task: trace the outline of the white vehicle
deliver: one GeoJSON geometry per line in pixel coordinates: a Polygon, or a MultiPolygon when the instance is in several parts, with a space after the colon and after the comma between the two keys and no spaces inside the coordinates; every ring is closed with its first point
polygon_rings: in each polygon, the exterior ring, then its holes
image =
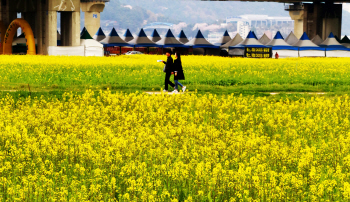
{"type": "Polygon", "coordinates": [[[133,55],[144,54],[142,52],[136,51],[130,51],[124,54],[127,55],[133,55]]]}

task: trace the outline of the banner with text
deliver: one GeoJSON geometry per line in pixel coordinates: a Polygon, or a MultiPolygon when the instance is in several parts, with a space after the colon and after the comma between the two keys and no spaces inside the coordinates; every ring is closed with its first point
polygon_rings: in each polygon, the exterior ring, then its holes
{"type": "Polygon", "coordinates": [[[244,57],[251,58],[272,58],[272,48],[264,47],[245,47],[244,52],[244,57]]]}

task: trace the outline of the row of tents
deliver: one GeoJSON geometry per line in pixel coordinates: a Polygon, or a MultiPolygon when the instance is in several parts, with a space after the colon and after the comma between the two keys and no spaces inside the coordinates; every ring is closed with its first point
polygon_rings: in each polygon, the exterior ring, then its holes
{"type": "Polygon", "coordinates": [[[318,35],[311,40],[309,38],[305,32],[299,40],[292,32],[284,39],[280,32],[277,32],[273,39],[268,38],[265,33],[259,40],[253,31],[249,32],[248,36],[244,39],[238,34],[233,38],[230,37],[227,30],[217,43],[212,44],[206,40],[200,30],[193,39],[189,40],[188,39],[182,30],[177,38],[174,36],[170,29],[167,32],[163,39],[155,29],[149,38],[142,28],[139,33],[135,38],[128,28],[123,36],[119,36],[114,27],[108,36],[105,35],[101,28],[100,28],[92,38],[100,43],[105,47],[148,47],[171,48],[181,48],[206,49],[219,50],[215,52],[220,54],[220,50],[228,50],[229,55],[238,56],[243,56],[245,47],[267,47],[272,48],[273,56],[278,53],[279,57],[350,57],[350,40],[346,35],[341,41],[331,33],[329,35],[327,39],[323,41],[318,35]]]}
{"type": "MultiPolygon", "coordinates": [[[[176,38],[170,29],[167,32],[163,39],[155,29],[149,38],[142,28],[138,35],[134,37],[128,28],[123,36],[119,36],[116,30],[113,28],[107,37],[100,27],[97,32],[92,38],[85,28],[81,33],[80,46],[73,49],[67,49],[67,47],[53,47],[48,51],[55,55],[66,54],[76,55],[95,56],[104,56],[105,50],[111,47],[118,47],[121,54],[121,47],[129,47],[128,51],[140,47],[152,47],[161,49],[166,48],[199,49],[205,51],[193,51],[194,54],[199,54],[220,55],[221,50],[227,50],[229,55],[236,56],[243,56],[246,47],[266,47],[271,48],[273,57],[278,53],[280,58],[289,57],[350,57],[350,39],[346,36],[340,40],[330,32],[326,40],[322,40],[317,34],[311,41],[305,32],[299,40],[292,32],[284,39],[280,32],[276,33],[275,37],[271,40],[265,33],[259,40],[253,31],[249,32],[248,36],[244,40],[238,33],[235,37],[231,38],[226,30],[224,34],[217,43],[212,44],[206,40],[200,30],[193,39],[189,40],[183,30],[176,38]]],[[[26,48],[26,41],[23,34],[13,41],[13,47],[17,48],[21,51],[26,48]]],[[[58,39],[57,44],[60,45],[60,35],[57,31],[58,39]]]]}
{"type": "MultiPolygon", "coordinates": [[[[195,38],[189,41],[184,32],[182,31],[176,39],[170,28],[167,32],[164,38],[161,38],[159,34],[155,28],[150,38],[147,36],[143,29],[140,30],[139,34],[135,37],[132,35],[129,29],[127,29],[124,35],[120,37],[114,28],[112,30],[108,36],[104,34],[101,27],[97,32],[92,38],[101,43],[106,47],[110,46],[143,47],[150,47],[173,48],[186,48],[190,47],[195,48],[220,48],[220,46],[209,43],[204,37],[200,30],[198,32],[195,38]]],[[[226,32],[227,36],[229,34],[226,32]]]]}

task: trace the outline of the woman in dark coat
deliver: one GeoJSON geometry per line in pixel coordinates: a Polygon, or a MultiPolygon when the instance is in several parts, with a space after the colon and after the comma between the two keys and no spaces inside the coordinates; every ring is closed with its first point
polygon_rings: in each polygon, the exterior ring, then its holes
{"type": "Polygon", "coordinates": [[[181,80],[185,80],[185,78],[182,66],[181,57],[180,53],[178,52],[175,53],[175,58],[173,66],[174,75],[175,89],[173,92],[176,93],[178,93],[178,86],[179,84],[182,88],[182,91],[185,92],[186,90],[186,86],[184,86],[178,81],[181,80]]]}

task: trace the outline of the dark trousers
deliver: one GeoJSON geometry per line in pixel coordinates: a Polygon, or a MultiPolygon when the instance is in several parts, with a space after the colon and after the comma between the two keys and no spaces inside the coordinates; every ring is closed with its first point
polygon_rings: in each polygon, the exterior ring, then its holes
{"type": "Polygon", "coordinates": [[[172,74],[170,73],[172,72],[166,72],[165,81],[165,86],[164,90],[168,90],[168,84],[172,87],[176,86],[169,80],[172,74]]]}

